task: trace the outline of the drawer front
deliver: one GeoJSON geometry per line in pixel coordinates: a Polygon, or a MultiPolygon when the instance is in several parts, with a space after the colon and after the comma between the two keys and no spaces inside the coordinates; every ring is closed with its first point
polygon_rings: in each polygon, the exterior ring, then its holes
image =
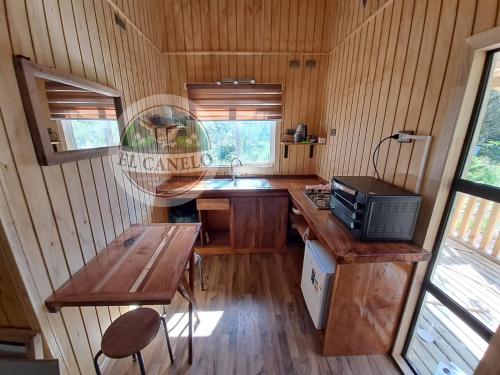
{"type": "Polygon", "coordinates": [[[197,199],[196,202],[197,210],[201,211],[204,210],[229,210],[230,206],[229,199],[197,199]]]}

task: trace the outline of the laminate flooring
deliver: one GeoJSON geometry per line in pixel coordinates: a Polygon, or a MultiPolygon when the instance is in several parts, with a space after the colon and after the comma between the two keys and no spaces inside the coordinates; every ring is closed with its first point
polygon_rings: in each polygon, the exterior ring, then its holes
{"type": "MultiPolygon", "coordinates": [[[[146,369],[149,375],[164,374],[304,374],[386,375],[400,374],[388,356],[381,355],[346,357],[325,357],[320,354],[321,339],[320,332],[315,329],[306,307],[300,288],[300,277],[303,255],[303,244],[297,244],[288,247],[286,252],[281,253],[205,256],[203,263],[205,290],[201,292],[198,273],[195,279],[195,291],[200,307],[201,320],[196,327],[194,341],[194,361],[192,366],[187,365],[187,303],[178,294],[173,304],[167,307],[169,334],[174,348],[175,364],[170,364],[164,335],[160,332],[155,339],[143,352],[146,369]]],[[[138,364],[130,359],[113,360],[107,359],[103,365],[103,374],[139,374],[138,364]]]]}

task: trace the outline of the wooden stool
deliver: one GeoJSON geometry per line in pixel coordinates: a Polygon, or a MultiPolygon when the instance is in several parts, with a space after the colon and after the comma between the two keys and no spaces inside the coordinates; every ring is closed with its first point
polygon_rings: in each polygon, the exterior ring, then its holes
{"type": "Polygon", "coordinates": [[[101,349],[94,358],[94,364],[97,375],[101,375],[100,369],[98,365],[98,357],[103,354],[110,358],[119,359],[131,356],[135,359],[137,357],[142,375],[146,374],[141,351],[154,339],[158,332],[160,325],[160,320],[163,324],[171,363],[174,363],[174,360],[166,323],[165,316],[161,316],[154,309],[148,308],[140,308],[130,311],[124,314],[114,321],[108,328],[104,334],[101,343],[101,349]]]}

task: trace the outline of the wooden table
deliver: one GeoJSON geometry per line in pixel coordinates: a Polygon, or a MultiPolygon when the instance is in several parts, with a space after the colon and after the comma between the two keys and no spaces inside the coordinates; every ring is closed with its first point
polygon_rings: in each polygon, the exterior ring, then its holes
{"type": "Polygon", "coordinates": [[[189,302],[189,336],[188,343],[189,363],[192,364],[193,305],[197,306],[193,291],[194,245],[200,230],[200,224],[159,224],[143,225],[135,224],[126,230],[47,299],[45,303],[50,312],[56,312],[66,306],[112,306],[135,305],[163,305],[170,304],[177,290],[180,290],[189,302]],[[185,271],[189,263],[189,282],[185,277],[185,271]]]}

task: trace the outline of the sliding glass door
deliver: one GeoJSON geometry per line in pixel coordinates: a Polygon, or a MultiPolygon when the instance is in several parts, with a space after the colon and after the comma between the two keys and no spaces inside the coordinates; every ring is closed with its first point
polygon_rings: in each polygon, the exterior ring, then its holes
{"type": "Polygon", "coordinates": [[[419,301],[419,309],[412,326],[404,351],[404,357],[416,373],[426,375],[472,374],[486,350],[489,340],[500,324],[500,241],[499,237],[500,213],[500,51],[488,52],[483,75],[467,137],[448,200],[446,209],[419,301]]]}

